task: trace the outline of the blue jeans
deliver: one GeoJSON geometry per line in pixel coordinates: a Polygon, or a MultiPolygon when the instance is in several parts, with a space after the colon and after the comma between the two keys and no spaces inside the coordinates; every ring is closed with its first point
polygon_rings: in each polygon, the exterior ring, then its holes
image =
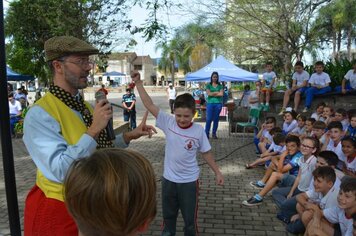
{"type": "Polygon", "coordinates": [[[136,127],[136,111],[124,111],[124,121],[129,121],[130,119],[130,127],[131,129],[135,129],[136,127]]]}
{"type": "Polygon", "coordinates": [[[14,129],[17,122],[18,123],[21,119],[21,117],[17,116],[10,116],[10,130],[12,135],[16,134],[15,133],[14,129]]]}
{"type": "Polygon", "coordinates": [[[213,120],[213,126],[212,135],[215,136],[218,128],[219,118],[220,113],[222,108],[222,103],[207,103],[206,112],[206,122],[205,131],[208,137],[210,132],[211,123],[213,120]]]}
{"type": "MultiPolygon", "coordinates": [[[[345,88],[347,92],[348,91],[355,90],[349,85],[351,84],[346,84],[345,88]]],[[[335,91],[338,92],[342,93],[341,92],[342,90],[342,86],[337,86],[336,88],[335,86],[335,91]]]]}
{"type": "Polygon", "coordinates": [[[291,198],[287,199],[287,195],[288,195],[291,189],[291,187],[281,187],[283,188],[278,188],[273,190],[272,192],[272,196],[276,204],[280,209],[278,213],[278,215],[282,216],[288,221],[290,221],[290,219],[293,215],[297,214],[296,206],[297,204],[296,195],[303,192],[301,192],[297,187],[296,189],[293,193],[291,198]]]}
{"type": "Polygon", "coordinates": [[[310,87],[305,91],[306,97],[305,103],[305,107],[310,108],[314,95],[317,95],[324,94],[331,91],[331,87],[329,86],[322,88],[319,89],[315,87],[310,87]]]}
{"type": "Polygon", "coordinates": [[[178,183],[172,182],[162,177],[162,211],[164,223],[162,232],[161,236],[172,236],[176,235],[176,223],[179,209],[180,209],[184,222],[184,236],[193,236],[197,235],[198,228],[197,223],[198,197],[198,191],[199,187],[198,180],[193,182],[185,183],[178,183]]]}

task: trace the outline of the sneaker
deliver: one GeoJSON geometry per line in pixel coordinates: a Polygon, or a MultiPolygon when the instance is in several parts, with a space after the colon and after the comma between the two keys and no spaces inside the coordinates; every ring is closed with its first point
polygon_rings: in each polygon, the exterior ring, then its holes
{"type": "Polygon", "coordinates": [[[302,112],[304,113],[308,112],[309,109],[306,107],[305,107],[302,112]]]}
{"type": "Polygon", "coordinates": [[[213,135],[212,137],[213,139],[217,139],[219,138],[215,135],[213,135]]]}
{"type": "Polygon", "coordinates": [[[263,184],[259,181],[255,181],[257,182],[250,182],[250,185],[255,188],[258,189],[263,189],[265,185],[266,184],[263,184]]]}
{"type": "Polygon", "coordinates": [[[263,111],[268,112],[269,110],[269,105],[264,105],[263,110],[263,111]]]}
{"type": "Polygon", "coordinates": [[[242,202],[243,205],[248,206],[256,206],[262,204],[263,200],[258,200],[254,197],[251,197],[251,198],[246,201],[246,200],[242,202]]]}
{"type": "Polygon", "coordinates": [[[288,224],[290,223],[290,219],[285,216],[281,213],[278,213],[277,215],[277,219],[281,220],[283,223],[288,224]]]}
{"type": "Polygon", "coordinates": [[[284,109],[283,107],[278,115],[283,115],[286,110],[285,107],[284,109]]]}

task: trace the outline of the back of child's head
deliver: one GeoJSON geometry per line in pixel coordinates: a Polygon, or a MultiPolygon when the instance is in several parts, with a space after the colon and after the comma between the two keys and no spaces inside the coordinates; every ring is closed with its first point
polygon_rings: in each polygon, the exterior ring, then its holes
{"type": "Polygon", "coordinates": [[[335,171],[332,167],[328,166],[321,166],[317,168],[312,172],[314,179],[320,178],[328,182],[330,182],[335,183],[336,179],[336,176],[335,171]]]}
{"type": "Polygon", "coordinates": [[[340,186],[340,191],[343,191],[344,193],[348,192],[352,192],[355,196],[356,198],[356,178],[354,177],[346,177],[348,178],[343,178],[340,186]]]}
{"type": "Polygon", "coordinates": [[[352,118],[356,118],[356,109],[351,109],[347,111],[347,115],[350,121],[352,118]]]}
{"type": "Polygon", "coordinates": [[[282,133],[282,129],[279,127],[276,127],[272,128],[269,132],[271,136],[272,134],[272,136],[276,134],[277,133],[282,133]]]}
{"type": "Polygon", "coordinates": [[[320,66],[324,67],[324,63],[321,61],[317,61],[317,63],[316,61],[314,65],[316,66],[320,66]]]}
{"type": "Polygon", "coordinates": [[[297,61],[294,66],[296,67],[297,66],[303,67],[304,69],[304,65],[302,61],[297,61]]]}
{"type": "Polygon", "coordinates": [[[319,121],[315,121],[313,125],[313,129],[320,129],[325,130],[326,129],[326,125],[325,122],[319,121]]]}
{"type": "Polygon", "coordinates": [[[93,153],[90,157],[77,160],[73,163],[66,177],[64,184],[65,192],[64,191],[66,205],[69,211],[76,223],[80,232],[85,236],[108,235],[125,236],[145,229],[156,215],[156,184],[154,172],[150,162],[137,152],[124,149],[102,149],[93,153]]]}
{"type": "Polygon", "coordinates": [[[304,136],[303,141],[305,140],[309,140],[313,143],[313,147],[317,150],[312,154],[317,155],[318,155],[320,151],[320,143],[319,139],[318,139],[314,137],[305,137],[304,136]]]}
{"type": "Polygon", "coordinates": [[[244,87],[245,92],[246,91],[249,91],[250,89],[250,85],[248,84],[247,83],[244,87]]]}
{"type": "Polygon", "coordinates": [[[327,164],[328,162],[328,166],[331,166],[336,167],[338,163],[339,160],[337,155],[336,153],[332,151],[329,151],[325,150],[327,151],[322,151],[318,154],[318,158],[319,157],[323,158],[326,162],[327,164]]]}
{"type": "Polygon", "coordinates": [[[337,130],[343,131],[343,126],[341,122],[339,121],[334,121],[330,122],[327,128],[329,129],[327,130],[335,129],[339,129],[337,130]]]}
{"type": "Polygon", "coordinates": [[[191,109],[194,114],[195,110],[195,102],[194,98],[191,94],[187,93],[185,93],[176,97],[175,101],[174,102],[174,109],[181,108],[186,108],[191,109]]]}
{"type": "Polygon", "coordinates": [[[317,104],[316,108],[325,107],[326,105],[326,103],[325,102],[321,102],[317,104]]]}
{"type": "Polygon", "coordinates": [[[284,143],[285,143],[286,139],[286,136],[284,134],[280,133],[274,133],[273,137],[273,141],[276,145],[280,145],[284,143]]]}
{"type": "Polygon", "coordinates": [[[290,143],[294,143],[297,144],[298,148],[300,145],[300,138],[294,135],[288,135],[286,139],[285,138],[285,142],[286,144],[290,143]]]}
{"type": "Polygon", "coordinates": [[[265,118],[265,123],[267,124],[271,124],[272,123],[276,125],[276,118],[271,116],[265,118]]]}

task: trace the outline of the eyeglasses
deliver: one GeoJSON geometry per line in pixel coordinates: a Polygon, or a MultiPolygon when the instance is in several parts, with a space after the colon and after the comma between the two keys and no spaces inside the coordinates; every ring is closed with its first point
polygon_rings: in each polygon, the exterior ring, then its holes
{"type": "Polygon", "coordinates": [[[89,59],[83,58],[80,59],[76,61],[72,61],[64,59],[59,59],[56,61],[67,62],[68,62],[76,65],[82,68],[84,68],[90,66],[92,69],[94,66],[95,62],[89,59]]]}
{"type": "Polygon", "coordinates": [[[310,149],[314,149],[316,147],[312,147],[304,144],[301,144],[301,148],[302,147],[310,149]]]}

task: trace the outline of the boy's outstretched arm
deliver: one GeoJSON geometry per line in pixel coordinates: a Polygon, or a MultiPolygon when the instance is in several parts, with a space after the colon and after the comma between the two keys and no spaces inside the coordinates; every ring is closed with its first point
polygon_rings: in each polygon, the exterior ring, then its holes
{"type": "Polygon", "coordinates": [[[159,108],[155,105],[150,97],[147,93],[143,85],[142,79],[141,81],[139,72],[135,71],[132,72],[131,73],[131,77],[134,82],[135,82],[136,86],[137,89],[141,99],[146,109],[156,118],[157,118],[159,112],[159,108]]]}
{"type": "Polygon", "coordinates": [[[219,185],[223,185],[224,183],[224,178],[221,172],[220,171],[218,166],[214,160],[213,156],[211,152],[212,151],[207,151],[209,152],[202,153],[202,156],[207,163],[213,171],[215,173],[216,179],[216,183],[219,185]]]}

